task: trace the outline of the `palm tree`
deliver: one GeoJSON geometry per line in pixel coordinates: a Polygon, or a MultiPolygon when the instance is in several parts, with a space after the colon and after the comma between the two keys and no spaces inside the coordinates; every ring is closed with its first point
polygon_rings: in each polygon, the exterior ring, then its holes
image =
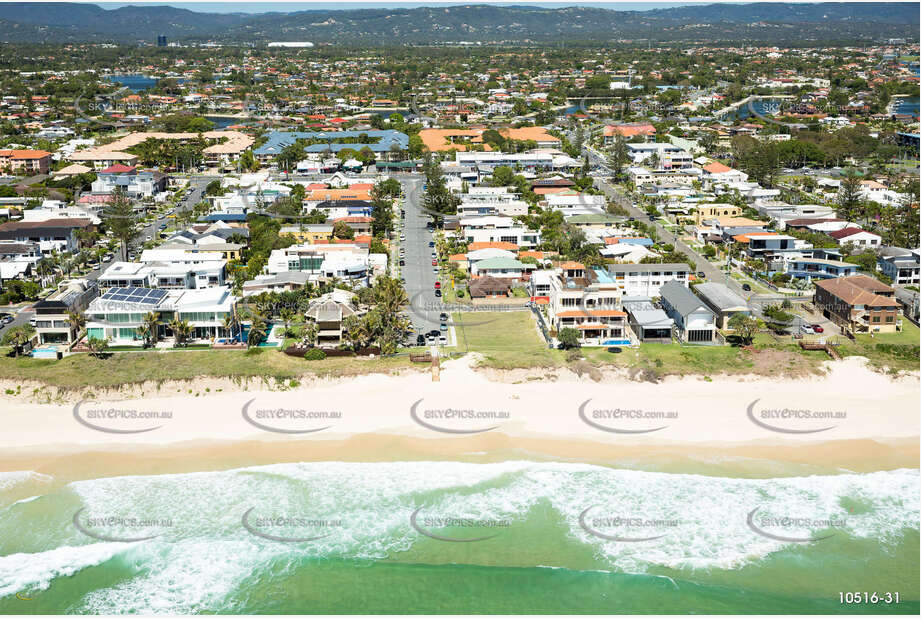
{"type": "Polygon", "coordinates": [[[224,329],[228,332],[228,337],[234,337],[234,332],[238,324],[237,316],[234,311],[232,311],[224,316],[222,325],[224,329]]]}
{"type": "Polygon", "coordinates": [[[71,330],[74,331],[75,337],[79,334],[80,330],[85,326],[86,319],[84,314],[77,311],[70,310],[67,314],[68,323],[71,330]]]}
{"type": "Polygon", "coordinates": [[[305,325],[303,331],[302,342],[312,346],[316,345],[316,339],[318,332],[318,328],[316,323],[310,322],[305,325]]]}
{"type": "Polygon", "coordinates": [[[193,327],[188,321],[179,319],[179,317],[175,317],[169,324],[174,336],[176,347],[185,345],[190,338],[193,331],[193,327]]]}
{"type": "Polygon", "coordinates": [[[251,323],[247,339],[247,347],[251,347],[260,343],[266,338],[267,332],[267,325],[264,317],[257,313],[251,315],[251,323]]]}
{"type": "Polygon", "coordinates": [[[290,324],[296,315],[292,309],[284,307],[280,311],[280,317],[284,324],[284,335],[286,338],[289,334],[290,328],[290,324]]]}
{"type": "Polygon", "coordinates": [[[141,325],[138,328],[138,334],[141,335],[144,340],[146,346],[156,344],[158,337],[158,331],[160,316],[160,314],[156,312],[149,312],[143,316],[141,325]]]}

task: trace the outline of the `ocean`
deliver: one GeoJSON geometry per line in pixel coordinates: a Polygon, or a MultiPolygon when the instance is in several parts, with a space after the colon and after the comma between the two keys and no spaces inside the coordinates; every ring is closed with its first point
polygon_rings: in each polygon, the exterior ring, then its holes
{"type": "Polygon", "coordinates": [[[517,461],[485,464],[429,461],[368,463],[324,462],[265,465],[224,471],[141,476],[119,476],[69,482],[33,472],[0,472],[0,613],[394,613],[919,613],[919,470],[791,476],[778,469],[777,478],[749,478],[620,469],[588,464],[517,461]],[[875,604],[841,604],[841,592],[899,593],[875,604]]]}

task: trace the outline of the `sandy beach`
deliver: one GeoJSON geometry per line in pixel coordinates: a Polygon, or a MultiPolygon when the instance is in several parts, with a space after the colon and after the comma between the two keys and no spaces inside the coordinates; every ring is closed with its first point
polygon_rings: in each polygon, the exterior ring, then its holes
{"type": "Polygon", "coordinates": [[[223,392],[196,396],[183,391],[152,398],[53,405],[12,402],[4,404],[0,470],[34,470],[81,477],[107,472],[120,474],[196,470],[290,461],[380,461],[438,459],[489,461],[518,458],[588,461],[607,465],[707,470],[725,464],[745,468],[753,475],[770,474],[771,461],[859,471],[918,467],[919,385],[917,376],[893,379],[865,368],[859,358],[833,364],[826,376],[798,380],[730,377],[669,379],[657,384],[623,380],[597,382],[558,375],[512,383],[491,380],[489,374],[474,370],[471,357],[444,364],[439,383],[422,373],[398,376],[370,375],[333,383],[284,391],[223,392]]]}

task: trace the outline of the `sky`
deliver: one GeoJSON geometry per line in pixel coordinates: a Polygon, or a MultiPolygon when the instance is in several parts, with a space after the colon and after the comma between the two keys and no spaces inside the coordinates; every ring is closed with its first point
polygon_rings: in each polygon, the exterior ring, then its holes
{"type": "Polygon", "coordinates": [[[377,1],[301,2],[174,2],[160,0],[149,2],[93,2],[106,10],[132,5],[165,5],[200,12],[225,13],[246,13],[289,12],[309,10],[323,10],[377,8],[411,8],[423,6],[444,6],[478,4],[515,5],[538,6],[548,8],[555,8],[571,6],[590,6],[623,10],[636,11],[694,5],[710,4],[713,2],[621,2],[582,0],[573,0],[569,2],[550,2],[530,1],[518,2],[487,0],[446,1],[434,0],[412,2],[383,0],[377,1]]]}

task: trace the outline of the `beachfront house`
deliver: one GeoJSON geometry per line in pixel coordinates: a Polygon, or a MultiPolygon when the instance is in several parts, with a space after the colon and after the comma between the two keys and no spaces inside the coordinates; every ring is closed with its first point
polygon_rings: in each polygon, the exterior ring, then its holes
{"type": "Polygon", "coordinates": [[[716,335],[716,315],[705,305],[701,299],[678,281],[670,281],[661,287],[661,303],[666,314],[674,320],[678,334],[683,342],[692,343],[711,343],[715,341],[716,335]]]}

